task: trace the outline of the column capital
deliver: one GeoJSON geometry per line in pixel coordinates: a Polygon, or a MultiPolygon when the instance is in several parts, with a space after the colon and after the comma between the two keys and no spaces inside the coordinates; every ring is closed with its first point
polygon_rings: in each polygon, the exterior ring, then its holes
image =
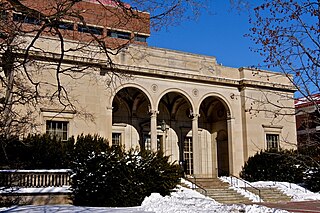
{"type": "Polygon", "coordinates": [[[155,116],[160,112],[158,110],[150,109],[149,108],[149,113],[151,116],[155,116]]]}
{"type": "Polygon", "coordinates": [[[190,115],[193,120],[196,119],[198,119],[200,116],[200,114],[195,113],[191,112],[190,115]]]}

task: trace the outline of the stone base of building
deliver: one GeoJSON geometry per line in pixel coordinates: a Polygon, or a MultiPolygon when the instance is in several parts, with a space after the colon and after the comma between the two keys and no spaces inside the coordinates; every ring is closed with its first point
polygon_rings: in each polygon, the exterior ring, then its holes
{"type": "Polygon", "coordinates": [[[2,198],[6,200],[9,204],[10,201],[16,205],[55,205],[72,204],[72,202],[70,198],[71,194],[12,194],[4,194],[6,195],[1,194],[2,198]]]}

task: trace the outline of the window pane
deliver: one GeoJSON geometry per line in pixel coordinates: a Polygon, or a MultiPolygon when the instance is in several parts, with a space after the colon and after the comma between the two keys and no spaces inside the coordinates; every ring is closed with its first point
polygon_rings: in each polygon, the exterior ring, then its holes
{"type": "Polygon", "coordinates": [[[103,28],[91,26],[79,25],[78,26],[78,31],[81,32],[86,33],[90,33],[98,35],[102,35],[103,33],[103,28]]]}
{"type": "Polygon", "coordinates": [[[59,27],[57,28],[68,30],[73,30],[74,26],[74,24],[72,23],[62,22],[58,22],[57,26],[59,27]]]}
{"type": "Polygon", "coordinates": [[[17,13],[13,14],[13,20],[17,22],[26,23],[31,24],[40,25],[41,21],[40,23],[40,20],[35,18],[26,16],[21,14],[15,14],[17,13]]]}
{"type": "Polygon", "coordinates": [[[112,146],[120,146],[121,144],[121,133],[112,133],[112,146]]]}
{"type": "Polygon", "coordinates": [[[68,139],[68,123],[70,122],[62,121],[53,121],[50,120],[46,121],[46,133],[51,135],[55,135],[58,138],[64,141],[68,139]]]}
{"type": "Polygon", "coordinates": [[[267,149],[278,149],[279,145],[279,135],[277,134],[266,134],[267,149]]]}
{"type": "Polygon", "coordinates": [[[146,42],[146,41],[148,37],[147,36],[139,35],[135,35],[134,39],[136,40],[134,41],[145,42],[146,42]]]}
{"type": "Polygon", "coordinates": [[[193,160],[192,143],[192,137],[186,137],[185,141],[184,142],[184,153],[185,173],[188,174],[193,174],[193,160]]]}
{"type": "Polygon", "coordinates": [[[123,39],[130,40],[131,36],[131,33],[127,32],[115,31],[109,30],[107,34],[108,37],[117,38],[123,39]]]}

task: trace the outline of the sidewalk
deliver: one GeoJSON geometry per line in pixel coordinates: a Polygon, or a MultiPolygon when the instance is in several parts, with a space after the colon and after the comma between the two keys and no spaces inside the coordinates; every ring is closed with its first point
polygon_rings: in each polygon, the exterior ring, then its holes
{"type": "Polygon", "coordinates": [[[290,212],[305,213],[320,213],[320,200],[315,200],[317,201],[307,201],[293,202],[289,202],[271,203],[261,203],[258,205],[263,205],[268,207],[281,209],[286,210],[290,212]]]}

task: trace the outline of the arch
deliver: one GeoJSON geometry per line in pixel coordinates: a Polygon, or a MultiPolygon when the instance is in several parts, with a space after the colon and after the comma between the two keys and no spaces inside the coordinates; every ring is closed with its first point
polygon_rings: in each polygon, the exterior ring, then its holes
{"type": "Polygon", "coordinates": [[[113,93],[111,96],[109,102],[109,106],[112,106],[113,101],[119,91],[125,88],[129,88],[130,87],[138,89],[147,97],[150,104],[150,108],[153,109],[155,109],[155,106],[158,106],[156,105],[154,105],[154,101],[150,94],[148,90],[141,86],[141,85],[133,83],[126,83],[128,84],[124,84],[115,89],[114,95],[113,93]]]}
{"type": "Polygon", "coordinates": [[[202,103],[206,98],[210,97],[214,97],[218,98],[225,107],[227,109],[228,113],[228,117],[233,117],[234,113],[233,114],[232,108],[230,102],[225,98],[226,97],[218,93],[209,93],[204,95],[200,98],[199,103],[197,106],[197,110],[196,113],[199,113],[199,110],[202,103]]]}
{"type": "Polygon", "coordinates": [[[112,140],[119,140],[121,145],[125,145],[129,148],[136,146],[138,143],[143,150],[144,146],[142,141],[143,137],[143,133],[144,123],[149,122],[150,114],[150,108],[151,104],[150,95],[146,94],[145,91],[141,90],[139,86],[136,87],[131,84],[125,84],[127,85],[118,88],[113,98],[112,105],[113,106],[112,113],[112,140]],[[116,139],[116,134],[119,139],[116,139]]]}
{"type": "Polygon", "coordinates": [[[224,97],[216,93],[208,93],[202,97],[198,107],[200,116],[198,122],[199,128],[205,129],[209,132],[211,136],[208,142],[209,143],[208,147],[212,147],[210,152],[206,153],[209,159],[213,159],[212,164],[212,174],[215,174],[219,176],[224,175],[229,175],[230,167],[229,156],[233,154],[230,152],[229,147],[233,147],[229,144],[233,142],[229,138],[228,134],[230,129],[228,122],[232,113],[231,109],[229,104],[224,97]]]}
{"type": "Polygon", "coordinates": [[[169,88],[171,89],[167,89],[163,91],[163,92],[159,94],[158,99],[156,102],[155,107],[156,105],[158,110],[159,104],[160,102],[163,97],[167,94],[172,92],[175,93],[179,93],[183,95],[189,103],[192,108],[193,112],[195,112],[195,104],[194,104],[192,99],[190,95],[186,92],[180,89],[174,88],[169,88]]]}

